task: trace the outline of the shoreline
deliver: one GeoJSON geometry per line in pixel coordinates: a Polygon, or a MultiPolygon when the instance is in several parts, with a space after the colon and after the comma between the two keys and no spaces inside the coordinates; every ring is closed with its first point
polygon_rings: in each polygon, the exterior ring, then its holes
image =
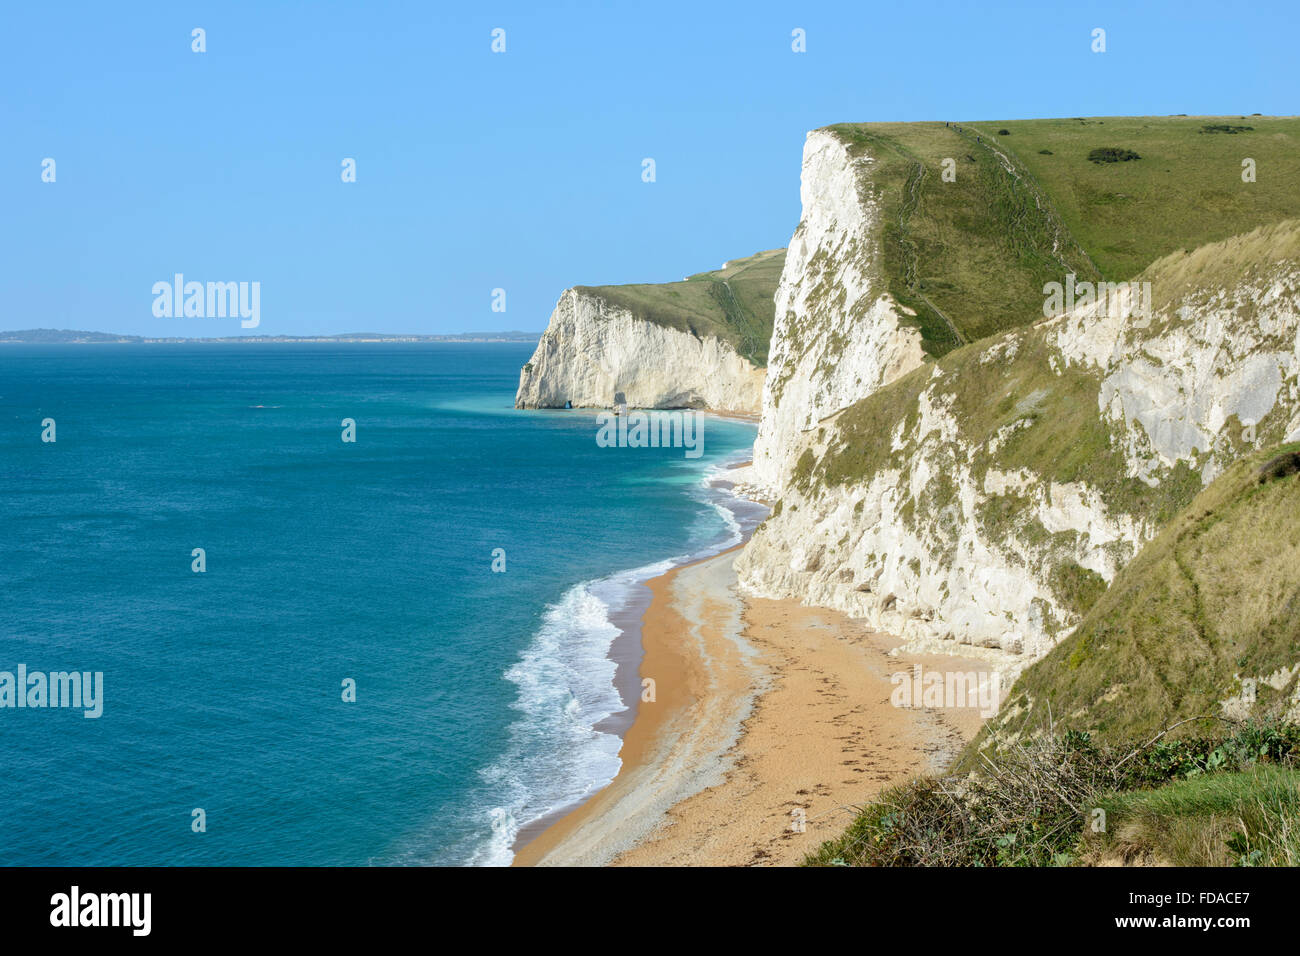
{"type": "Polygon", "coordinates": [[[642,621],[640,673],[656,679],[656,701],[641,704],[623,737],[618,774],[604,789],[538,823],[527,841],[516,840],[513,865],[794,865],[826,839],[837,836],[853,817],[850,808],[869,800],[883,788],[923,773],[941,771],[984,721],[975,708],[905,709],[891,705],[891,676],[917,665],[934,672],[987,671],[989,662],[943,654],[900,653],[900,640],[833,611],[785,601],[741,597],[733,566],[743,542],[719,554],[679,566],[645,583],[651,596],[642,621]],[[803,831],[791,830],[796,810],[804,816],[803,831]]]}
{"type": "Polygon", "coordinates": [[[691,792],[722,781],[710,758],[714,721],[733,725],[735,735],[748,712],[749,697],[715,693],[721,662],[734,673],[746,670],[739,634],[739,614],[727,621],[728,602],[716,603],[716,584],[730,574],[742,542],[720,553],[679,566],[647,582],[652,597],[641,627],[642,656],[639,672],[655,680],[654,702],[640,703],[636,717],[623,737],[618,775],[606,787],[558,815],[527,843],[517,843],[512,866],[551,865],[602,865],[622,850],[630,850],[657,826],[661,815],[691,792]],[[671,765],[673,779],[656,779],[656,769],[671,765]],[[683,613],[683,598],[700,604],[683,613]]]}
{"type": "MultiPolygon", "coordinates": [[[[624,710],[612,714],[595,724],[593,730],[614,735],[623,740],[635,722],[640,706],[640,669],[642,658],[642,621],[653,600],[653,592],[649,584],[663,575],[657,575],[635,585],[627,603],[611,613],[610,620],[620,631],[610,646],[607,656],[616,666],[614,685],[624,705],[624,710]]],[[[556,823],[594,797],[594,793],[578,801],[556,809],[520,827],[511,843],[516,860],[520,851],[556,823]]]]}
{"type": "MultiPolygon", "coordinates": [[[[594,724],[593,731],[619,737],[620,755],[626,746],[627,733],[635,726],[643,706],[641,676],[645,658],[644,633],[648,614],[655,603],[656,583],[685,568],[709,562],[743,546],[769,510],[763,504],[735,494],[731,473],[751,462],[750,451],[738,449],[734,458],[713,463],[700,473],[701,485],[706,491],[704,503],[728,514],[727,520],[733,528],[732,535],[690,553],[660,562],[667,569],[644,568],[652,575],[631,585],[627,594],[610,606],[609,621],[618,630],[605,657],[615,665],[613,685],[624,707],[594,724]]],[[[554,825],[585,805],[611,785],[611,782],[520,826],[511,839],[512,864],[530,844],[554,825]]]]}

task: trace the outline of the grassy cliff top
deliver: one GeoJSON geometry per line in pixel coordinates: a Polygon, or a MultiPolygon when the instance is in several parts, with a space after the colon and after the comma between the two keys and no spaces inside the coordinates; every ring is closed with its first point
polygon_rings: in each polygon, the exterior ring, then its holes
{"type": "Polygon", "coordinates": [[[1250,117],[1109,117],[966,123],[893,123],[843,124],[830,127],[855,154],[872,157],[866,175],[883,210],[882,247],[876,268],[884,284],[901,303],[915,311],[927,351],[938,356],[960,345],[1042,317],[1043,285],[1072,272],[1086,280],[1128,281],[1158,259],[1300,214],[1300,118],[1250,117]],[[1242,181],[1244,159],[1254,160],[1255,182],[1242,181]]]}
{"type": "Polygon", "coordinates": [[[599,297],[615,307],[626,309],[639,318],[703,338],[712,335],[728,343],[756,366],[765,366],[774,322],[774,297],[785,259],[786,249],[776,249],[728,262],[722,269],[692,275],[681,281],[670,283],[575,287],[578,292],[599,297]]]}
{"type": "Polygon", "coordinates": [[[1109,282],[1129,279],[1160,257],[1250,231],[1256,227],[1300,215],[1300,117],[1110,117],[977,123],[970,126],[1016,156],[1051,199],[1069,229],[1109,282]],[[1132,161],[1096,162],[1087,159],[1093,148],[1127,148],[1141,157],[1132,161]],[[1243,159],[1255,160],[1256,182],[1242,182],[1243,159]]]}

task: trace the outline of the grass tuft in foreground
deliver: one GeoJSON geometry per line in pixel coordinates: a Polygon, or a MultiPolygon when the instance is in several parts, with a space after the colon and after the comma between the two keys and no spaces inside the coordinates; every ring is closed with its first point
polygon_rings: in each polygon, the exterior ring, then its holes
{"type": "Polygon", "coordinates": [[[1112,794],[1098,801],[1109,825],[1095,834],[1085,827],[1079,857],[1088,865],[1262,866],[1300,866],[1300,770],[1261,764],[1244,772],[1208,774],[1178,781],[1156,790],[1112,794]]]}

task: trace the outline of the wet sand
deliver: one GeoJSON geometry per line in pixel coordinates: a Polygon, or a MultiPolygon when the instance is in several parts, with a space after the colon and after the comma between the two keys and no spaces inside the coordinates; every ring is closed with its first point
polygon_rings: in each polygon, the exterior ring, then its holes
{"type": "Polygon", "coordinates": [[[722,554],[672,571],[648,583],[653,596],[641,630],[643,653],[640,676],[653,680],[653,701],[640,699],[636,718],[626,732],[620,754],[622,766],[614,782],[519,849],[513,865],[604,865],[651,833],[674,804],[706,787],[724,782],[719,757],[739,733],[741,721],[748,715],[752,687],[763,678],[752,662],[754,655],[741,637],[740,606],[733,592],[736,547],[722,554]]]}
{"type": "Polygon", "coordinates": [[[621,771],[610,785],[576,809],[559,817],[519,850],[514,865],[792,865],[845,827],[859,806],[887,786],[924,772],[940,771],[983,722],[977,708],[905,709],[891,705],[891,674],[911,671],[913,663],[935,672],[988,670],[988,663],[955,657],[891,653],[899,642],[835,612],[782,601],[741,598],[736,589],[733,550],[649,581],[652,598],[644,618],[642,676],[654,679],[654,702],[642,701],[623,740],[621,771]]]}

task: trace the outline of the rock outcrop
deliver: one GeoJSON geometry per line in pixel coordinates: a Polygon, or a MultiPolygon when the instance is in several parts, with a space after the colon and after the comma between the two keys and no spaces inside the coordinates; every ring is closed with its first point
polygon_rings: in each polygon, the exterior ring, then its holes
{"type": "Polygon", "coordinates": [[[968,758],[990,743],[1009,744],[1045,726],[1088,731],[1115,739],[1146,740],[1180,721],[1215,714],[1229,720],[1300,720],[1300,650],[1296,643],[1300,623],[1300,444],[1286,444],[1244,454],[1159,532],[1122,571],[1078,627],[1024,673],[977,745],[967,749],[968,758]]]}

